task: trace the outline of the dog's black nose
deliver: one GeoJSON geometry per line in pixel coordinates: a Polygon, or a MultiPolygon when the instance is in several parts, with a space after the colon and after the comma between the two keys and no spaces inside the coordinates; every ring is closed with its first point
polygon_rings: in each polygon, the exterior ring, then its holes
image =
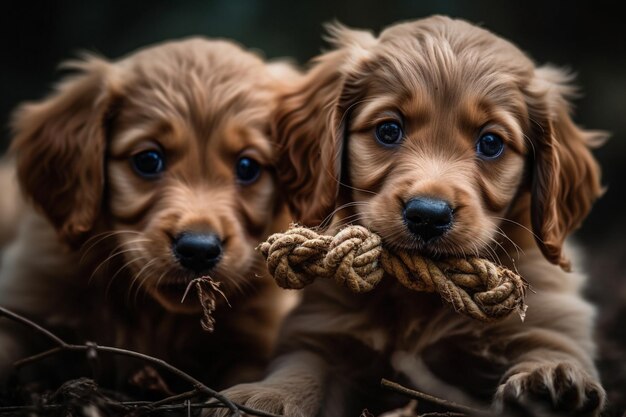
{"type": "Polygon", "coordinates": [[[218,263],[222,255],[222,248],[220,240],[217,235],[210,233],[194,233],[186,232],[178,236],[173,243],[173,250],[181,265],[197,273],[208,271],[218,263]]]}
{"type": "Polygon", "coordinates": [[[409,200],[404,209],[404,218],[408,228],[411,232],[419,237],[425,242],[442,235],[451,227],[453,219],[453,212],[451,206],[445,201],[431,198],[422,197],[409,200]]]}

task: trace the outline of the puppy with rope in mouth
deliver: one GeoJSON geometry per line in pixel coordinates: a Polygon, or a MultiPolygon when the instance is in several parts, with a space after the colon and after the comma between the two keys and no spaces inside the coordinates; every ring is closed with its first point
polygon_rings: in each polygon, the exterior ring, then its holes
{"type": "Polygon", "coordinates": [[[277,171],[297,223],[319,228],[333,239],[354,225],[376,233],[391,253],[418,253],[434,259],[481,257],[519,273],[530,286],[524,301],[528,306],[523,323],[514,313],[501,320],[483,321],[455,312],[456,298],[412,291],[402,284],[427,289],[427,279],[403,281],[404,269],[382,262],[385,273],[396,279],[384,279],[368,292],[355,294],[331,281],[342,281],[350,268],[365,271],[365,279],[373,275],[376,262],[366,263],[370,250],[337,257],[332,252],[344,244],[317,245],[329,237],[307,236],[308,228],[288,237],[304,241],[292,251],[291,273],[282,259],[268,254],[268,263],[283,266],[289,272],[277,280],[300,286],[319,278],[302,290],[303,300],[285,320],[275,359],[265,379],[229,388],[223,393],[239,403],[266,411],[307,417],[356,415],[365,407],[377,413],[390,408],[379,390],[380,378],[405,379],[409,386],[452,401],[509,415],[599,416],[606,398],[595,363],[594,308],[580,294],[586,277],[580,268],[580,254],[566,243],[603,192],[600,168],[591,151],[606,138],[606,133],[579,127],[572,118],[571,101],[575,91],[570,74],[553,66],[541,66],[508,40],[470,23],[441,15],[391,25],[378,34],[333,24],[328,32],[333,47],[315,58],[303,81],[282,100],[274,121],[281,152],[277,171]],[[294,277],[307,268],[315,274],[294,277]],[[316,263],[299,262],[311,255],[316,263]]]}

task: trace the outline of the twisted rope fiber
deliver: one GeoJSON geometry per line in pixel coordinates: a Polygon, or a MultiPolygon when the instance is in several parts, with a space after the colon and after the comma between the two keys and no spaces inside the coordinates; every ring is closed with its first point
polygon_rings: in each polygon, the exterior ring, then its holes
{"type": "Polygon", "coordinates": [[[385,275],[395,278],[409,289],[422,292],[437,293],[458,312],[475,319],[488,322],[503,318],[515,311],[524,319],[526,308],[524,298],[528,285],[519,275],[510,270],[479,257],[431,259],[418,254],[401,251],[392,252],[384,248],[381,237],[362,226],[349,226],[342,229],[334,236],[321,235],[310,229],[294,225],[286,232],[272,235],[257,248],[266,259],[268,269],[280,287],[291,289],[300,289],[310,284],[317,278],[330,279],[356,293],[367,292],[375,288],[385,275]]]}

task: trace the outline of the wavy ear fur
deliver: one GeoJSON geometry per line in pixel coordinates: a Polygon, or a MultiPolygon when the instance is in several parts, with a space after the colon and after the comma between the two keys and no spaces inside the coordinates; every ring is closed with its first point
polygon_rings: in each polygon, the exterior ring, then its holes
{"type": "Polygon", "coordinates": [[[77,244],[92,227],[99,213],[104,180],[105,122],[114,95],[110,77],[113,65],[99,58],[87,57],[81,61],[69,63],[65,66],[78,71],[77,75],[70,76],[60,83],[52,94],[40,102],[23,104],[13,113],[12,126],[14,137],[12,149],[16,157],[18,178],[23,191],[48,218],[56,228],[61,239],[71,244],[77,244]]]}
{"type": "Polygon", "coordinates": [[[603,192],[600,180],[600,169],[590,150],[604,141],[608,136],[605,132],[584,130],[576,125],[571,118],[569,100],[576,91],[568,84],[572,77],[560,70],[550,67],[542,67],[535,70],[535,77],[527,92],[529,114],[533,129],[532,139],[533,149],[533,171],[531,220],[537,243],[546,258],[566,270],[570,270],[570,262],[562,253],[563,243],[567,236],[578,228],[589,212],[593,203],[603,192]]]}
{"type": "Polygon", "coordinates": [[[350,99],[346,94],[345,81],[368,53],[366,48],[377,41],[369,32],[352,30],[336,24],[328,27],[331,42],[338,48],[322,55],[313,62],[313,66],[298,84],[281,101],[275,114],[273,126],[275,137],[279,144],[279,153],[277,169],[280,182],[284,187],[292,213],[297,221],[310,226],[318,225],[330,215],[336,205],[341,177],[341,160],[344,123],[350,99]]]}

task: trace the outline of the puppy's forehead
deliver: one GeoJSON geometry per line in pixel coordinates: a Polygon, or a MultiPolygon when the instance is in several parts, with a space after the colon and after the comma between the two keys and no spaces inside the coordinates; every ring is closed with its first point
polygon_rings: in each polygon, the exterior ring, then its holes
{"type": "Polygon", "coordinates": [[[533,63],[524,53],[511,43],[488,31],[463,21],[437,16],[432,18],[396,25],[381,34],[372,62],[378,63],[377,78],[388,84],[382,87],[388,89],[390,80],[409,97],[417,91],[454,100],[453,96],[461,91],[484,94],[511,87],[520,88],[531,79],[534,69],[533,63]]]}
{"type": "Polygon", "coordinates": [[[138,70],[144,70],[146,76],[158,76],[160,72],[182,70],[181,76],[184,72],[196,72],[200,73],[207,72],[224,71],[228,72],[235,71],[239,74],[243,72],[252,73],[265,65],[262,59],[253,53],[245,50],[233,42],[222,40],[213,40],[201,38],[191,38],[186,40],[167,42],[143,49],[123,59],[119,63],[124,66],[138,70]]]}
{"type": "Polygon", "coordinates": [[[169,43],[145,50],[128,58],[122,65],[126,67],[129,78],[127,100],[138,109],[143,112],[146,119],[176,118],[192,123],[198,130],[210,130],[226,116],[235,116],[251,121],[266,118],[270,105],[273,101],[273,82],[263,61],[255,55],[240,48],[236,45],[225,41],[212,41],[199,38],[185,41],[169,43]]]}
{"type": "Polygon", "coordinates": [[[522,51],[511,42],[485,29],[462,20],[454,19],[443,16],[435,16],[430,18],[423,19],[391,26],[380,34],[379,40],[381,45],[394,44],[412,45],[423,53],[430,55],[437,49],[447,45],[454,54],[461,55],[465,52],[471,53],[476,52],[496,59],[500,58],[502,64],[523,72],[532,68],[532,64],[522,51]],[[521,63],[523,68],[518,68],[521,63]],[[517,62],[509,62],[513,59],[517,62]]]}

